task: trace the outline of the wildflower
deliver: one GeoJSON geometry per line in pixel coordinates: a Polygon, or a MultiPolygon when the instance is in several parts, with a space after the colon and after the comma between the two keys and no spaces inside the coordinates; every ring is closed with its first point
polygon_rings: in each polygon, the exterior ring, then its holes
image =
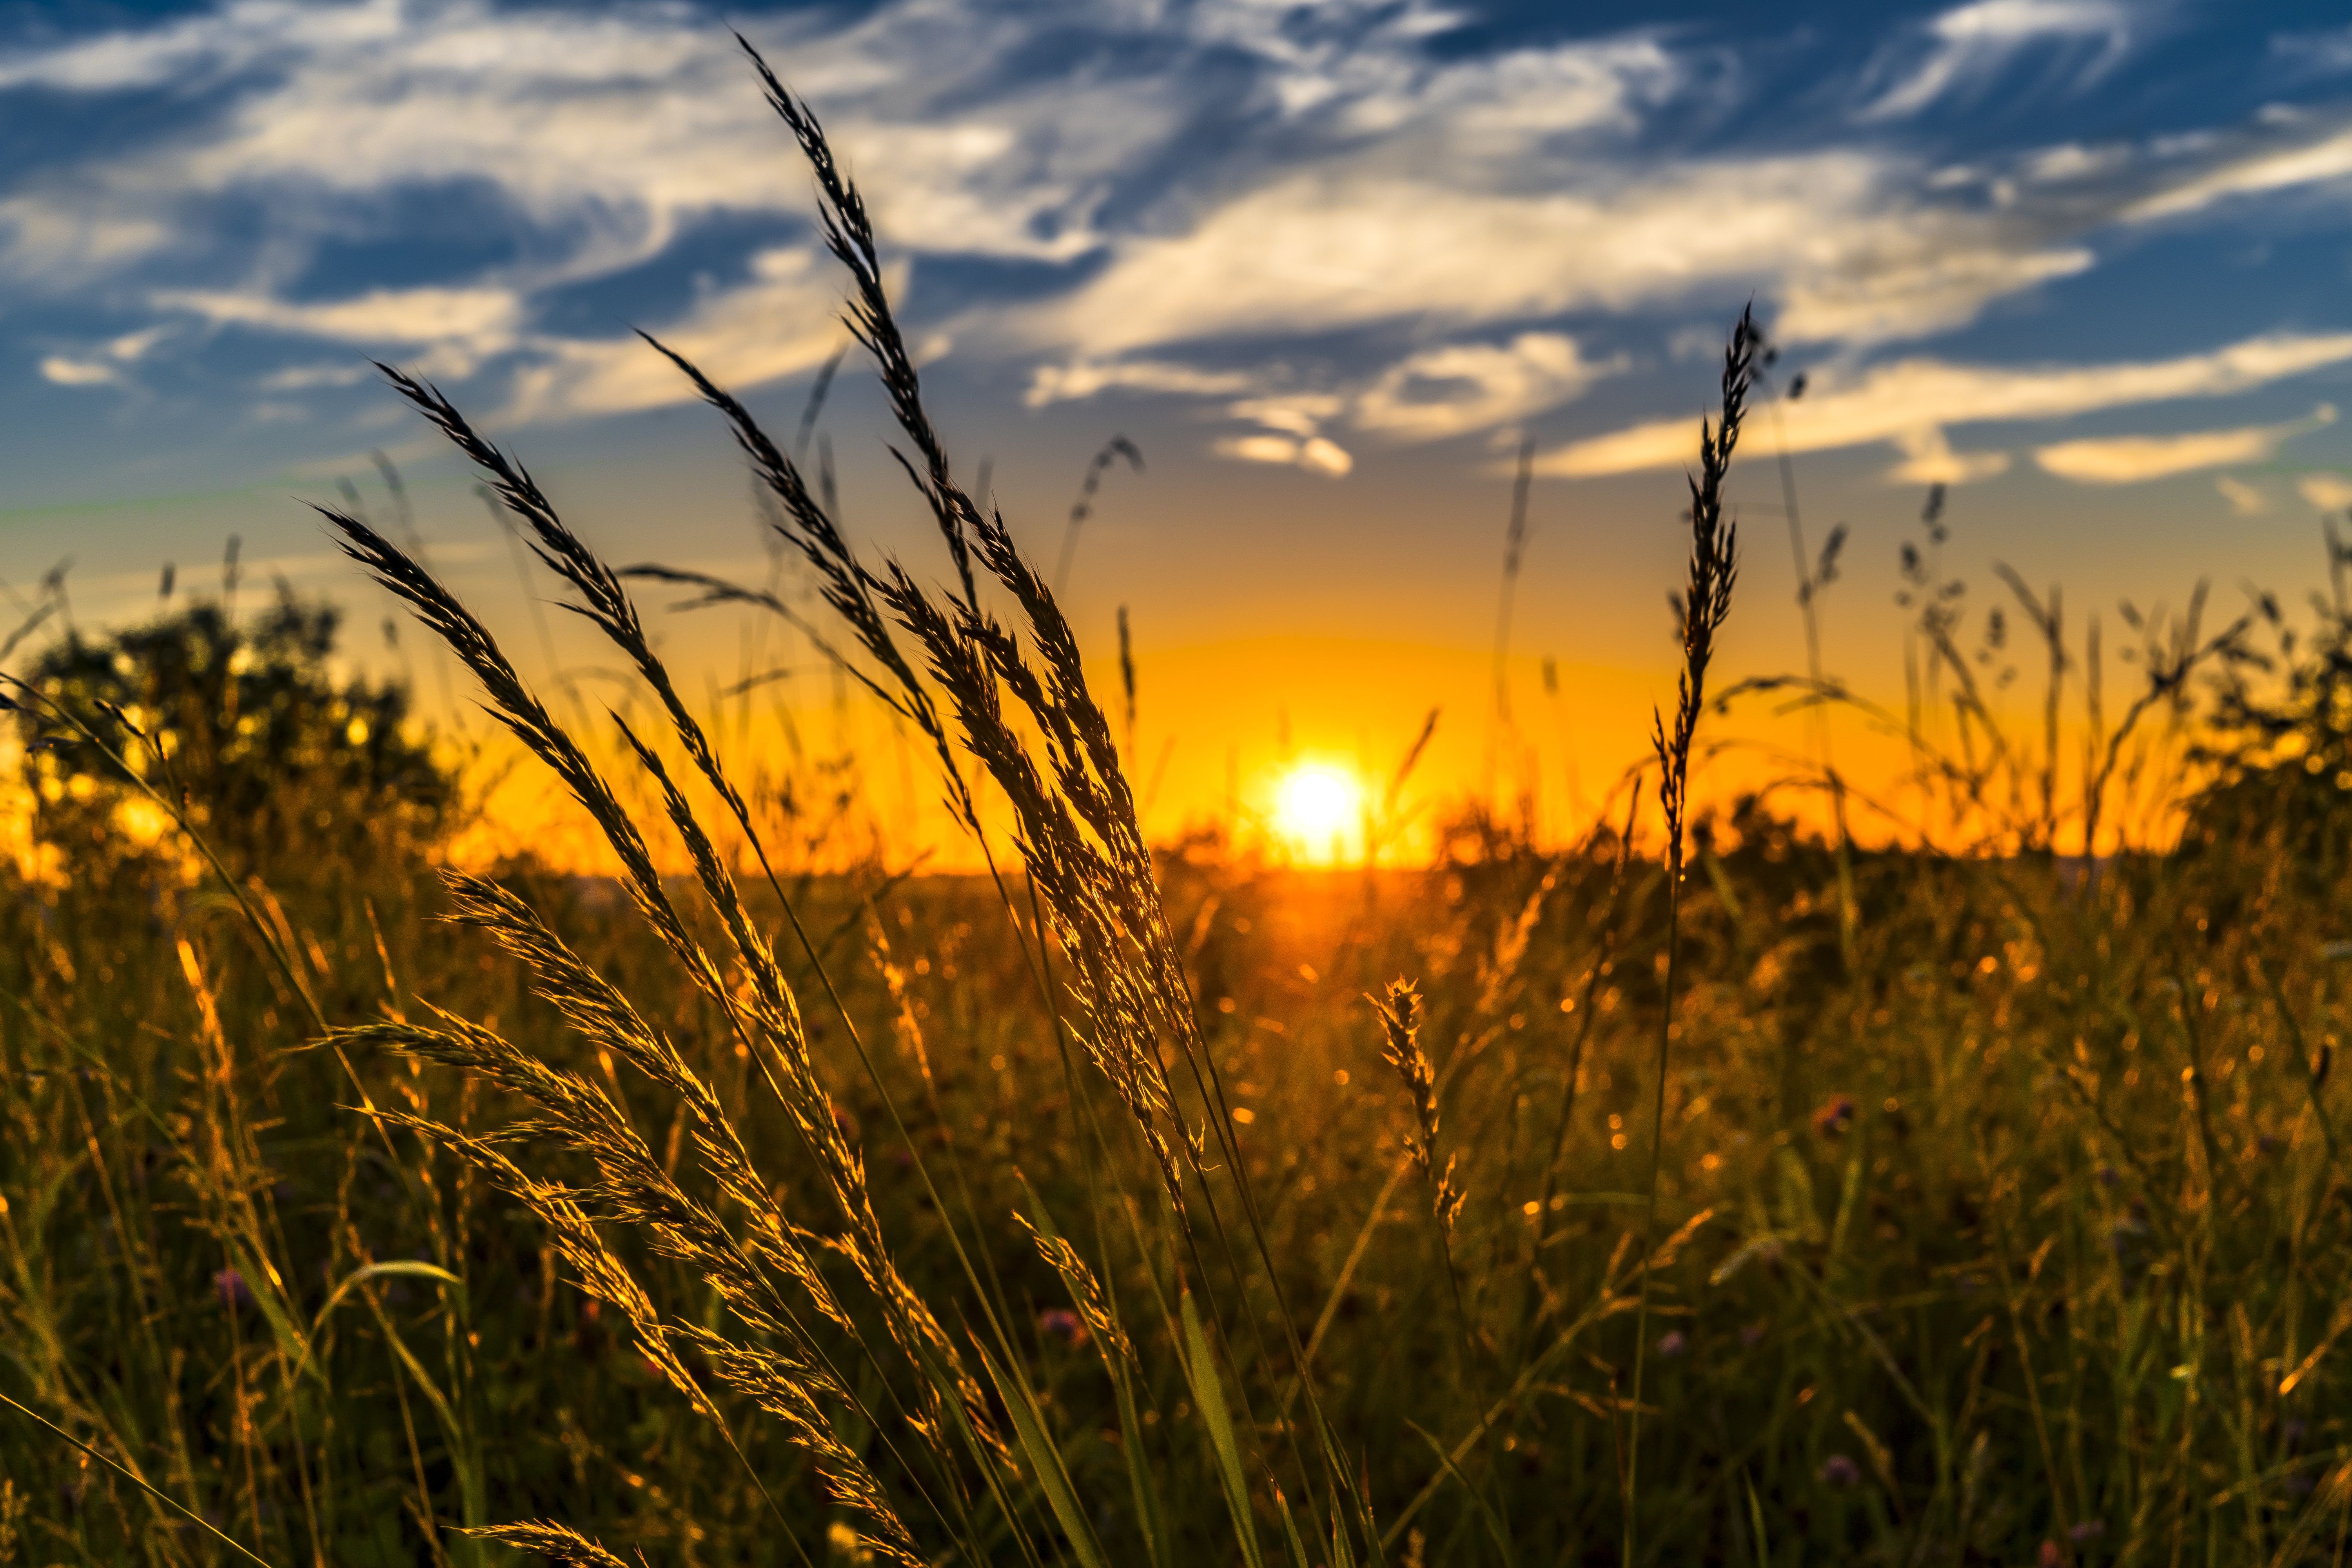
{"type": "Polygon", "coordinates": [[[1672,1359],[1681,1356],[1688,1348],[1686,1336],[1682,1331],[1669,1331],[1657,1341],[1655,1348],[1659,1356],[1664,1359],[1672,1359]]]}
{"type": "Polygon", "coordinates": [[[254,1305],[254,1300],[248,1286],[240,1272],[233,1267],[225,1267],[213,1276],[213,1284],[216,1294],[224,1306],[233,1310],[254,1305]]]}
{"type": "Polygon", "coordinates": [[[1819,1479],[1827,1484],[1841,1488],[1850,1488],[1857,1484],[1860,1479],[1860,1468],[1850,1457],[1841,1453],[1832,1455],[1823,1461],[1817,1473],[1819,1479]]]}
{"type": "Polygon", "coordinates": [[[1833,1097],[1812,1114],[1812,1123],[1816,1133],[1825,1137],[1839,1136],[1852,1124],[1857,1115],[1858,1108],[1852,1097],[1841,1094],[1833,1097]]]}
{"type": "Polygon", "coordinates": [[[2079,1545],[2099,1538],[2104,1535],[2105,1529],[2105,1520],[2101,1518],[2078,1522],[2070,1528],[2068,1533],[2070,1541],[2079,1545]]]}
{"type": "Polygon", "coordinates": [[[1040,1311],[1037,1321],[1040,1333],[1055,1338],[1074,1348],[1086,1342],[1088,1337],[1087,1326],[1078,1314],[1069,1309],[1055,1308],[1040,1311]]]}
{"type": "Polygon", "coordinates": [[[2062,1550],[2054,1541],[2045,1539],[2041,1544],[2037,1556],[2037,1568],[2063,1568],[2065,1558],[2062,1550]]]}

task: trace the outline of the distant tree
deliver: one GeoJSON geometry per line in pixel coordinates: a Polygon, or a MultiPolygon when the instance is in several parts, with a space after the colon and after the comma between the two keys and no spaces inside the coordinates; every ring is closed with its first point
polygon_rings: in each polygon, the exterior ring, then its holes
{"type": "MultiPolygon", "coordinates": [[[[37,692],[107,740],[135,773],[181,801],[213,847],[234,869],[413,855],[445,829],[456,802],[455,780],[409,727],[409,696],[404,685],[339,679],[330,667],[340,612],[282,592],[271,609],[239,620],[215,603],[198,603],[141,626],[89,637],[75,631],[37,657],[23,677],[37,692]],[[131,738],[101,704],[112,705],[152,739],[163,760],[131,738]]],[[[35,833],[73,859],[119,859],[140,847],[121,827],[131,782],[102,751],[27,702],[15,715],[26,744],[26,780],[36,795],[35,833]]]]}

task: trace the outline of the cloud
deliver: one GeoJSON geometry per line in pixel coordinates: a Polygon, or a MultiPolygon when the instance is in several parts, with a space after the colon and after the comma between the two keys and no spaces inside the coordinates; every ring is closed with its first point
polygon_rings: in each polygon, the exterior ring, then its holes
{"type": "Polygon", "coordinates": [[[1925,27],[1924,54],[1862,111],[1865,121],[1913,116],[1945,98],[1976,95],[2027,49],[2056,47],[2079,57],[2085,46],[2097,47],[2076,78],[2080,83],[2095,79],[2121,59],[2128,47],[2131,33],[2129,13],[2113,0],[1977,0],[1937,15],[1925,27]]]}
{"type": "Polygon", "coordinates": [[[163,308],[187,310],[219,323],[251,326],[273,331],[360,343],[425,344],[451,340],[502,346],[511,342],[521,316],[521,302],[509,289],[421,288],[403,289],[378,289],[347,300],[316,302],[290,302],[263,296],[184,290],[158,291],[153,301],[163,308]]]}
{"type": "MultiPolygon", "coordinates": [[[[1021,361],[1033,408],[1119,389],[1217,401],[1333,395],[1345,403],[1306,433],[1261,424],[1263,435],[1414,442],[1504,426],[1572,399],[1620,363],[1582,357],[1580,312],[1677,312],[1756,296],[1782,342],[1854,353],[1964,327],[1995,304],[2086,273],[2131,226],[2340,180],[2352,171],[2352,132],[2323,115],[2153,141],[2021,149],[1991,169],[1945,168],[1926,139],[1785,112],[1765,154],[1724,152],[1719,128],[1759,108],[1753,63],[1696,31],[1650,28],[1537,44],[1480,43],[1447,0],[1124,1],[1060,12],[1004,0],[882,0],[869,7],[794,7],[746,25],[824,116],[892,252],[955,284],[954,307],[907,300],[910,330],[951,328],[967,351],[1021,361]],[[931,268],[932,258],[986,258],[989,268],[931,268]]],[[[561,330],[560,290],[590,282],[620,296],[637,269],[672,280],[720,248],[712,270],[804,247],[807,178],[714,14],[697,3],[509,5],[488,0],[221,0],[209,11],[0,51],[0,113],[18,90],[173,105],[169,135],[115,137],[0,174],[0,291],[131,313],[106,329],[131,337],[153,325],[126,304],[278,338],[284,366],[238,372],[251,390],[301,390],[321,344],[396,348],[450,377],[497,376],[515,417],[575,418],[689,396],[625,337],[561,330]],[[406,250],[397,287],[347,258],[409,237],[420,202],[473,225],[406,250]]],[[[1969,99],[2030,61],[2077,83],[2112,68],[2149,24],[2122,0],[1977,0],[1937,15],[1829,95],[1883,121],[1969,99]]],[[[646,311],[689,333],[753,379],[803,368],[833,308],[814,279],[752,274],[646,311]]],[[[1933,418],[1870,438],[1905,442],[1905,472],[1990,472],[1999,454],[1956,454],[1933,418]]],[[[205,333],[153,355],[200,353],[205,333]]]]}
{"type": "Polygon", "coordinates": [[[2352,25],[2331,29],[2274,35],[2271,40],[2270,51],[2273,60],[2297,75],[2315,76],[2352,71],[2352,25]]]}
{"type": "Polygon", "coordinates": [[[2236,516],[2244,517],[2262,515],[2270,510],[2270,499],[2256,486],[2228,476],[2220,476],[2215,480],[2216,489],[2229,504],[2236,516]]]}
{"type": "MultiPolygon", "coordinates": [[[[1938,459],[1933,442],[1948,427],[1990,422],[2058,419],[2113,407],[2236,393],[2352,359],[2352,333],[2272,335],[2249,339],[2212,352],[2160,361],[2091,365],[1971,366],[1921,357],[1880,365],[1846,377],[1825,366],[1803,400],[1785,406],[1782,429],[1789,451],[1825,450],[1885,442],[1905,446],[1914,461],[1938,459]]],[[[1684,465],[1696,450],[1696,416],[1688,420],[1658,421],[1567,444],[1539,457],[1538,472],[1563,477],[1587,477],[1684,465]]]]}
{"type": "Polygon", "coordinates": [[[1080,361],[1060,365],[1046,363],[1035,368],[1023,402],[1033,409],[1063,401],[1083,400],[1110,390],[1130,390],[1149,393],[1223,395],[1250,391],[1264,384],[1264,376],[1246,371],[1213,371],[1169,362],[1140,360],[1114,363],[1080,361]]]}
{"type": "Polygon", "coordinates": [[[2145,223],[2192,214],[2232,197],[2277,193],[2302,186],[2344,180],[2352,174],[2352,130],[2339,130],[2279,147],[2259,146],[2219,158],[2211,167],[2161,188],[2127,206],[2120,216],[2126,222],[2145,223]]]}
{"type": "Polygon", "coordinates": [[[2298,494],[2321,512],[2352,509],[2352,476],[2332,472],[2320,472],[2304,476],[2297,482],[2298,494]]]}
{"type": "Polygon", "coordinates": [[[301,391],[331,386],[354,385],[368,376],[371,368],[355,361],[340,361],[289,366],[263,376],[257,384],[261,390],[272,392],[301,391]]]}
{"type": "Polygon", "coordinates": [[[119,371],[108,364],[53,355],[45,357],[39,362],[39,370],[44,379],[55,384],[74,387],[115,384],[121,380],[119,371]]]}
{"type": "Polygon", "coordinates": [[[2042,447],[2034,451],[2035,462],[2046,471],[2084,483],[2108,485],[2135,483],[2206,468],[2269,461],[2284,440],[2335,422],[2336,408],[2323,403],[2309,418],[2278,425],[2184,433],[2161,437],[2137,436],[2085,438],[2042,447]]]}
{"type": "MultiPolygon", "coordinates": [[[[707,294],[679,319],[653,329],[654,334],[725,387],[746,388],[819,365],[842,344],[838,286],[830,269],[808,248],[770,250],[759,257],[751,283],[707,294]]],[[[625,413],[673,404],[697,395],[677,368],[634,334],[591,341],[541,337],[528,345],[535,359],[518,372],[504,422],[522,423],[625,413]]],[[[906,274],[899,268],[887,281],[903,289],[906,274]]],[[[928,345],[927,359],[945,351],[942,343],[928,345]]]]}
{"type": "Polygon", "coordinates": [[[1212,448],[1218,455],[1249,462],[1296,466],[1333,478],[1344,477],[1353,468],[1353,456],[1329,440],[1319,437],[1299,437],[1265,432],[1255,435],[1221,438],[1212,448]]]}
{"type": "Polygon", "coordinates": [[[1877,340],[1910,336],[1967,322],[1990,300],[2088,267],[2092,256],[2078,247],[2045,247],[2002,214],[1919,206],[1915,172],[1891,157],[1843,150],[1788,157],[1699,162],[1643,174],[1605,166],[1580,189],[1475,190],[1462,176],[1427,180],[1377,165],[1286,174],[1210,209],[1182,233],[1116,241],[1111,264],[1074,295],[1027,315],[1032,341],[1078,343],[1098,355],[1251,334],[1302,334],[1423,318],[1475,325],[1595,309],[1621,310],[1769,285],[1787,297],[1779,331],[1790,342],[1877,340]]]}
{"type": "Polygon", "coordinates": [[[1910,485],[1961,485],[1994,478],[2008,470],[2011,460],[2008,453],[2000,451],[1955,452],[1941,427],[1930,426],[1904,431],[1890,438],[1903,454],[1903,460],[1887,472],[1890,481],[1910,485]]]}
{"type": "Polygon", "coordinates": [[[1558,333],[1528,332],[1503,345],[1457,343],[1420,352],[1391,366],[1356,397],[1351,413],[1356,426],[1408,440],[1431,440],[1507,424],[1581,395],[1593,382],[1625,366],[1622,357],[1599,363],[1584,359],[1575,340],[1558,333]]]}

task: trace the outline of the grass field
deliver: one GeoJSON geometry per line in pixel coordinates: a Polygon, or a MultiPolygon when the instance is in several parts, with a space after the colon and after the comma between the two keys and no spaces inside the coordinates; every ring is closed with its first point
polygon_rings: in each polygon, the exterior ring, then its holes
{"type": "MultiPolygon", "coordinates": [[[[42,841],[0,907],[0,1563],[491,1563],[530,1551],[577,1563],[2340,1563],[2352,1533],[2352,1438],[2340,1414],[2352,1265],[2332,1067],[2352,985],[2342,924],[2352,699],[2341,596],[2299,644],[2263,606],[2210,635],[2195,615],[2152,627],[2114,712],[2058,721],[2098,663],[2044,605],[2053,691],[2046,727],[2000,728],[1927,557],[1914,563],[1938,744],[1916,715],[1918,828],[1888,843],[1800,830],[1764,802],[1701,810],[1716,695],[1855,706],[1820,671],[1760,690],[1708,668],[1713,629],[1740,607],[1721,489],[1760,343],[1741,328],[1726,357],[1723,416],[1695,448],[1682,698],[1662,717],[1656,762],[1580,844],[1550,847],[1465,805],[1423,868],[1307,871],[1214,838],[1146,847],[1108,718],[1045,583],[957,485],[891,318],[863,207],[802,105],[768,86],[817,172],[831,232],[944,553],[919,571],[859,563],[790,459],[708,382],[835,617],[820,629],[932,751],[938,790],[982,836],[992,873],[915,878],[809,861],[767,790],[745,790],[645,637],[630,589],[432,388],[394,384],[478,463],[566,591],[645,682],[637,731],[575,736],[428,570],[356,515],[327,514],[354,559],[465,662],[492,712],[605,837],[618,875],[588,879],[521,858],[477,879],[436,870],[464,809],[385,691],[321,692],[324,621],[205,608],[157,641],[33,660],[12,687],[42,841]]],[[[1864,804],[1824,773],[1833,822],[1864,804]]]]}

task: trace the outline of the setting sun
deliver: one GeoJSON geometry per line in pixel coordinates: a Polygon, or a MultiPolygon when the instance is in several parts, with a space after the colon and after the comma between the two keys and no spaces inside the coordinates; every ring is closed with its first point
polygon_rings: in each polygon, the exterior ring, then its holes
{"type": "Polygon", "coordinates": [[[1277,789],[1274,825],[1277,832],[1293,842],[1312,859],[1339,859],[1341,841],[1360,825],[1361,790],[1353,777],[1327,764],[1309,763],[1297,765],[1284,776],[1277,789]]]}

